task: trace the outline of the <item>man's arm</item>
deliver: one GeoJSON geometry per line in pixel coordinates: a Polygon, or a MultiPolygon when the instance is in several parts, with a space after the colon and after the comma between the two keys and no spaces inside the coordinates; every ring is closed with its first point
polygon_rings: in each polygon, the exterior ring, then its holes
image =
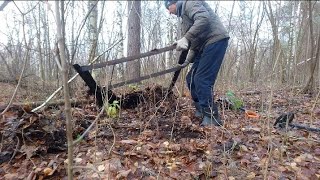
{"type": "Polygon", "coordinates": [[[187,16],[194,21],[194,23],[191,27],[186,33],[184,37],[185,37],[191,42],[195,41],[195,40],[199,35],[200,34],[205,32],[209,25],[209,13],[206,8],[202,5],[202,2],[196,1],[188,1],[185,3],[189,3],[186,6],[185,12],[187,12],[187,16]]]}

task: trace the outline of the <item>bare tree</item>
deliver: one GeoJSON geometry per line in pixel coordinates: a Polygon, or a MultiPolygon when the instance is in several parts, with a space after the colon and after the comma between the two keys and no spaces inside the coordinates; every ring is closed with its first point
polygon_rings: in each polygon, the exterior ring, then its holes
{"type": "MultiPolygon", "coordinates": [[[[267,14],[268,17],[271,24],[273,39],[272,54],[271,58],[272,66],[270,67],[273,67],[276,62],[279,53],[281,58],[281,55],[283,52],[281,43],[279,37],[279,26],[278,28],[279,23],[277,18],[275,14],[270,1],[267,2],[264,2],[264,6],[266,10],[267,14]]],[[[281,77],[281,82],[283,82],[284,78],[282,74],[281,77]]],[[[283,69],[280,66],[280,72],[282,73],[281,69],[283,69]]],[[[283,59],[279,58],[280,63],[282,60],[283,59]]]]}
{"type": "Polygon", "coordinates": [[[56,14],[56,19],[57,35],[59,46],[60,56],[62,67],[62,75],[64,90],[65,108],[65,112],[67,131],[68,153],[68,168],[67,172],[68,176],[68,180],[72,180],[73,178],[73,149],[72,124],[71,120],[72,118],[71,113],[71,109],[70,96],[68,82],[68,71],[65,49],[65,39],[63,35],[64,23],[62,20],[61,16],[64,16],[64,1],[60,1],[56,1],[55,3],[56,9],[55,8],[56,14]],[[61,9],[59,3],[60,2],[61,6],[61,9]],[[60,12],[61,10],[61,14],[60,16],[60,12]]]}
{"type": "Polygon", "coordinates": [[[4,11],[2,10],[8,5],[11,0],[5,0],[0,6],[0,11],[4,11]]]}
{"type": "Polygon", "coordinates": [[[26,68],[27,65],[30,59],[30,46],[31,42],[30,38],[28,44],[26,39],[25,24],[26,26],[25,20],[25,16],[33,10],[36,6],[35,6],[28,11],[27,12],[23,12],[16,6],[22,16],[22,24],[23,38],[24,44],[26,48],[27,49],[25,53],[23,65],[22,70],[19,77],[17,85],[9,102],[7,106],[3,112],[0,114],[2,115],[6,112],[7,112],[13,102],[14,99],[17,93],[19,86],[20,88],[21,81],[25,72],[26,68]]]}
{"type": "MultiPolygon", "coordinates": [[[[312,1],[308,1],[309,19],[310,40],[310,56],[311,60],[310,67],[310,71],[309,78],[302,92],[306,93],[310,93],[313,92],[314,86],[314,76],[317,63],[318,59],[316,58],[314,58],[315,44],[315,38],[313,30],[313,5],[314,5],[312,1]]],[[[318,52],[317,53],[318,55],[318,52]]]]}
{"type": "MultiPolygon", "coordinates": [[[[141,27],[140,23],[141,17],[141,1],[128,1],[128,38],[127,51],[127,55],[130,56],[140,54],[140,46],[141,48],[140,39],[140,35],[141,27]]],[[[140,77],[140,60],[135,60],[137,61],[129,62],[127,63],[126,68],[127,72],[127,76],[125,76],[129,79],[132,78],[136,78],[140,77]]]]}
{"type": "MultiPolygon", "coordinates": [[[[123,28],[123,20],[122,16],[123,14],[123,10],[122,5],[120,1],[117,1],[117,7],[118,7],[116,11],[116,19],[115,23],[116,23],[119,29],[118,28],[118,32],[117,36],[122,39],[124,39],[124,35],[122,30],[123,28]]],[[[117,67],[117,73],[121,80],[124,81],[125,79],[125,71],[123,63],[116,65],[117,67]]],[[[124,44],[122,40],[117,47],[117,58],[124,57],[124,44]]]]}
{"type": "MultiPolygon", "coordinates": [[[[88,20],[88,38],[90,46],[88,61],[90,61],[87,63],[92,63],[92,61],[96,55],[97,54],[97,50],[98,32],[97,22],[98,20],[98,9],[97,7],[98,1],[94,1],[90,0],[88,2],[88,11],[89,15],[88,20]]],[[[92,73],[92,75],[95,79],[96,77],[97,71],[93,70],[92,73]]]]}

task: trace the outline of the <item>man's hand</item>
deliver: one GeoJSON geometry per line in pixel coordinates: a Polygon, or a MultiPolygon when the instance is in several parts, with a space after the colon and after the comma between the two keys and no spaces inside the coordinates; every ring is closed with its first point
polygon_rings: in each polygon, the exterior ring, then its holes
{"type": "Polygon", "coordinates": [[[180,39],[181,40],[176,41],[176,50],[179,51],[183,50],[187,50],[189,45],[189,41],[184,37],[180,39]]]}

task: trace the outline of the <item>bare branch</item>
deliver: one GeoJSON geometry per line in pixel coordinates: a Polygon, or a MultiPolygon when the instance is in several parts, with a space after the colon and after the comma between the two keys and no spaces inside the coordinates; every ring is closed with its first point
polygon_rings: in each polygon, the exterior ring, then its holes
{"type": "Polygon", "coordinates": [[[10,2],[13,0],[5,0],[0,6],[0,11],[4,11],[3,10],[9,3],[10,2]]]}

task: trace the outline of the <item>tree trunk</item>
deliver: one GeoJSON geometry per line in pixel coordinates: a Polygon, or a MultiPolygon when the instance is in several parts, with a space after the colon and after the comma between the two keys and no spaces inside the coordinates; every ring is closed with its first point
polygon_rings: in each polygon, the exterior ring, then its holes
{"type": "Polygon", "coordinates": [[[314,56],[314,45],[315,39],[314,41],[313,26],[313,21],[312,23],[313,18],[312,13],[313,9],[312,6],[312,2],[310,1],[308,2],[309,8],[309,21],[310,39],[310,56],[311,60],[310,67],[310,73],[309,78],[306,85],[303,90],[302,92],[305,93],[312,93],[314,88],[314,76],[317,63],[318,60],[312,56],[314,56]]]}
{"type": "MultiPolygon", "coordinates": [[[[88,59],[90,64],[92,61],[96,55],[97,53],[97,45],[98,35],[97,24],[98,14],[97,5],[98,1],[94,1],[90,0],[88,2],[88,11],[89,15],[88,20],[88,37],[90,45],[89,55],[88,59]]],[[[93,70],[92,73],[93,78],[96,78],[96,71],[93,70]]]]}
{"type": "Polygon", "coordinates": [[[44,66],[42,52],[41,41],[42,43],[41,38],[41,20],[40,22],[41,17],[41,13],[40,4],[38,5],[39,7],[38,18],[39,21],[37,33],[38,46],[39,56],[39,62],[40,70],[39,68],[40,73],[40,77],[42,81],[42,87],[45,88],[45,79],[44,66]]]}
{"type": "MultiPolygon", "coordinates": [[[[273,43],[272,60],[272,66],[270,67],[274,67],[274,64],[277,63],[276,60],[278,56],[279,52],[280,54],[282,50],[282,47],[279,39],[278,24],[277,24],[275,16],[272,10],[271,2],[269,1],[267,2],[268,7],[266,12],[267,12],[268,17],[271,24],[273,35],[273,43]]],[[[283,60],[279,59],[280,62],[283,60]]],[[[280,67],[280,71],[282,70],[280,67]]],[[[281,54],[280,55],[279,57],[281,57],[281,54]]],[[[281,78],[282,80],[282,77],[281,78]]]]}
{"type": "MultiPolygon", "coordinates": [[[[117,1],[117,7],[121,7],[122,8],[118,8],[116,14],[117,21],[116,21],[119,27],[119,37],[120,39],[124,39],[124,35],[122,30],[123,28],[122,12],[123,10],[122,5],[120,1],[117,1]]],[[[125,81],[125,73],[124,64],[122,63],[117,65],[116,65],[119,76],[121,76],[118,78],[122,80],[120,81],[125,81]]],[[[117,58],[125,57],[124,56],[124,44],[122,40],[119,44],[117,53],[117,58]]]]}
{"type": "MultiPolygon", "coordinates": [[[[258,16],[258,19],[257,17],[256,27],[252,41],[250,44],[249,51],[249,64],[250,80],[251,82],[255,82],[255,76],[254,72],[255,72],[256,59],[257,49],[259,37],[259,31],[264,18],[264,12],[262,12],[260,21],[258,16]]],[[[260,10],[261,2],[260,2],[258,7],[259,11],[258,10],[258,15],[260,14],[260,10]]],[[[253,15],[252,16],[253,18],[253,15]]]]}
{"type": "MultiPolygon", "coordinates": [[[[141,28],[140,24],[141,18],[141,1],[128,1],[128,15],[129,13],[128,20],[128,37],[127,52],[127,56],[130,56],[140,54],[140,46],[141,48],[140,39],[140,32],[141,28]]],[[[127,79],[138,78],[140,77],[140,59],[139,59],[132,62],[128,62],[126,66],[127,76],[126,74],[127,79]]]]}
{"type": "Polygon", "coordinates": [[[56,14],[57,36],[59,45],[60,57],[62,65],[62,75],[64,90],[65,108],[65,112],[67,131],[68,153],[68,167],[67,172],[68,176],[68,180],[72,180],[73,178],[73,147],[72,126],[71,107],[69,90],[68,81],[68,75],[67,68],[68,70],[67,63],[65,49],[65,38],[63,35],[63,30],[64,22],[61,17],[64,16],[64,1],[56,1],[55,3],[56,9],[55,8],[56,14]],[[59,2],[61,2],[61,9],[60,8],[59,6],[59,2]],[[61,15],[60,17],[60,10],[61,10],[61,15]]]}

